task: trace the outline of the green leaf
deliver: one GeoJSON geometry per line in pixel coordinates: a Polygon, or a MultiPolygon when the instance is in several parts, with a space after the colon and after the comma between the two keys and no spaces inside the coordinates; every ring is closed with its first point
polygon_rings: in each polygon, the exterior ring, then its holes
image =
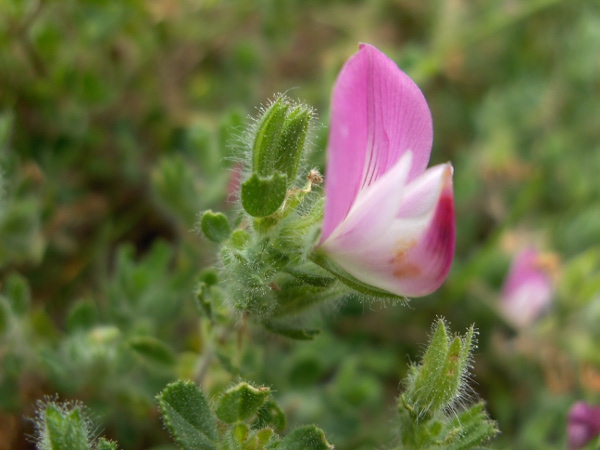
{"type": "Polygon", "coordinates": [[[270,389],[266,387],[255,388],[244,381],[236,386],[225,391],[218,401],[215,411],[218,419],[226,423],[234,423],[240,421],[244,421],[255,415],[268,399],[270,395],[270,389]]]}
{"type": "Polygon", "coordinates": [[[241,422],[239,422],[234,424],[231,431],[232,435],[237,443],[242,443],[248,439],[250,429],[248,425],[241,422]]]}
{"type": "Polygon", "coordinates": [[[0,297],[0,336],[5,333],[8,328],[11,317],[10,310],[9,306],[4,297],[0,297]]]}
{"type": "Polygon", "coordinates": [[[96,447],[96,450],[117,450],[118,448],[116,443],[111,441],[106,440],[105,438],[101,438],[98,443],[96,447]]]}
{"type": "Polygon", "coordinates": [[[79,300],[70,309],[67,317],[66,326],[69,331],[73,331],[79,329],[83,329],[83,330],[92,328],[95,324],[98,313],[96,303],[89,300],[79,300]]]}
{"type": "Polygon", "coordinates": [[[235,230],[232,234],[229,243],[234,248],[240,250],[244,248],[248,243],[250,241],[250,237],[249,233],[243,230],[235,230]]]}
{"type": "Polygon", "coordinates": [[[241,185],[241,199],[244,210],[250,215],[254,217],[266,217],[276,212],[283,203],[287,192],[287,175],[275,171],[272,175],[265,177],[254,174],[241,185]]]}
{"type": "Polygon", "coordinates": [[[53,403],[51,403],[46,406],[44,413],[45,431],[45,441],[49,444],[48,448],[54,450],[88,450],[88,436],[85,422],[79,407],[69,411],[64,411],[53,403]]]}
{"type": "Polygon", "coordinates": [[[172,351],[165,343],[155,338],[148,336],[138,336],[140,337],[135,337],[129,340],[129,344],[131,348],[144,357],[157,363],[161,364],[170,365],[175,362],[175,357],[172,351]]]}
{"type": "Polygon", "coordinates": [[[176,442],[186,450],[204,449],[209,450],[216,450],[216,441],[218,437],[215,420],[210,410],[207,402],[203,394],[193,382],[178,381],[168,385],[157,397],[158,404],[162,414],[164,422],[176,442]]]}
{"type": "Polygon", "coordinates": [[[227,217],[223,214],[219,212],[215,213],[210,210],[203,212],[201,220],[201,229],[206,237],[213,242],[217,243],[221,243],[228,239],[231,234],[231,229],[227,217]]]}
{"type": "Polygon", "coordinates": [[[23,315],[29,310],[31,301],[31,293],[26,279],[18,273],[11,273],[4,282],[3,290],[10,302],[12,311],[18,315],[23,315]]]}
{"type": "Polygon", "coordinates": [[[277,450],[330,450],[334,448],[331,444],[328,443],[322,430],[313,425],[308,425],[296,429],[286,436],[281,442],[277,450]]]}
{"type": "Polygon", "coordinates": [[[258,410],[257,419],[254,424],[257,427],[263,427],[270,424],[277,432],[282,433],[285,429],[287,420],[284,412],[274,400],[270,399],[258,410]]]}

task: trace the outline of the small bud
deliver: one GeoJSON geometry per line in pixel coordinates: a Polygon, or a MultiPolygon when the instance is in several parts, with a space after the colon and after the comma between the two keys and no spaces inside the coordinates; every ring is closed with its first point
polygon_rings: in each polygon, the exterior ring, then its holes
{"type": "Polygon", "coordinates": [[[241,186],[241,197],[242,205],[248,214],[254,217],[266,217],[276,212],[283,204],[289,187],[295,180],[306,142],[313,114],[310,108],[301,104],[293,104],[285,97],[281,96],[272,103],[257,122],[252,150],[252,174],[241,186]]]}
{"type": "Polygon", "coordinates": [[[209,209],[202,214],[201,224],[201,228],[206,237],[213,242],[217,243],[221,243],[231,236],[231,229],[228,221],[225,215],[219,212],[215,213],[209,209]]]}
{"type": "Polygon", "coordinates": [[[471,327],[464,337],[457,336],[450,338],[444,321],[440,319],[437,324],[435,330],[421,364],[417,369],[415,377],[410,380],[407,391],[404,396],[405,400],[418,415],[429,414],[442,410],[450,406],[461,396],[465,379],[468,375],[468,364],[473,343],[474,331],[471,327]]]}

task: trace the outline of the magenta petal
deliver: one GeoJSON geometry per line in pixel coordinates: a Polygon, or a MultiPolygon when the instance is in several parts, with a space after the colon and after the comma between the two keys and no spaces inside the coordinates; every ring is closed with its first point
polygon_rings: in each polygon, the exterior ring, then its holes
{"type": "Polygon", "coordinates": [[[540,263],[540,254],[532,248],[528,248],[517,255],[509,272],[503,288],[500,307],[506,318],[517,327],[522,328],[532,324],[549,306],[553,293],[552,279],[540,263]]]}
{"type": "MultiPolygon", "coordinates": [[[[436,191],[435,200],[428,211],[422,211],[419,216],[396,218],[386,232],[372,239],[370,245],[365,247],[339,248],[328,252],[329,257],[350,274],[362,282],[383,289],[400,296],[416,297],[426,295],[436,290],[444,281],[450,269],[454,253],[455,237],[455,224],[452,182],[452,167],[446,163],[440,171],[438,166],[428,170],[436,175],[436,191]]],[[[424,176],[430,177],[427,172],[424,176]]]]}
{"type": "Polygon", "coordinates": [[[321,242],[325,241],[337,226],[345,219],[360,191],[369,186],[394,166],[406,151],[411,150],[413,154],[413,162],[408,177],[409,182],[424,171],[429,160],[432,142],[432,124],[430,111],[421,92],[414,82],[405,74],[385,55],[370,45],[361,44],[359,51],[344,66],[336,82],[332,97],[331,123],[328,145],[328,160],[325,179],[326,200],[321,242]]]}
{"type": "Polygon", "coordinates": [[[354,253],[372,245],[373,241],[389,231],[393,224],[397,210],[402,201],[407,177],[411,166],[412,158],[411,152],[407,152],[390,171],[385,174],[367,189],[362,191],[356,200],[347,216],[321,246],[326,252],[337,253],[354,253]]]}
{"type": "Polygon", "coordinates": [[[579,450],[592,440],[600,435],[600,406],[591,406],[584,402],[576,402],[571,408],[568,414],[567,424],[568,450],[579,450]]]}

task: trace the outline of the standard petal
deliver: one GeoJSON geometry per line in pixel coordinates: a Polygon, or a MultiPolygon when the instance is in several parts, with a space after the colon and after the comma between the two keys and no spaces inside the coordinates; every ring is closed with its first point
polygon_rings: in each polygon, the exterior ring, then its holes
{"type": "Polygon", "coordinates": [[[393,167],[406,151],[411,150],[413,154],[413,163],[408,176],[409,180],[414,179],[425,170],[430,156],[432,140],[432,128],[431,113],[421,92],[414,82],[385,55],[370,45],[361,44],[359,52],[346,63],[337,80],[333,91],[330,130],[328,144],[328,160],[325,179],[326,201],[322,238],[322,242],[326,240],[336,227],[344,220],[361,190],[369,186],[393,167]]]}
{"type": "Polygon", "coordinates": [[[446,163],[441,171],[437,166],[428,170],[423,176],[429,180],[430,172],[437,174],[436,181],[437,186],[435,200],[430,209],[417,216],[396,218],[390,228],[367,246],[359,250],[343,252],[329,252],[329,257],[350,274],[361,281],[401,296],[416,297],[426,295],[436,290],[444,281],[450,269],[454,253],[455,239],[455,224],[452,182],[452,167],[446,163]]]}

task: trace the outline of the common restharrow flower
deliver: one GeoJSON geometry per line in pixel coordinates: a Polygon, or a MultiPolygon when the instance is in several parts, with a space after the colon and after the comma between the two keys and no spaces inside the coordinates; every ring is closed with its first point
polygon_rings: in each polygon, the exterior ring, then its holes
{"type": "Polygon", "coordinates": [[[593,406],[581,401],[575,403],[569,411],[567,421],[567,437],[569,450],[578,450],[582,448],[588,443],[600,435],[600,406],[593,406]]]}
{"type": "Polygon", "coordinates": [[[358,52],[345,63],[333,90],[325,185],[325,205],[323,226],[316,254],[329,262],[321,265],[327,268],[335,267],[350,275],[349,279],[398,296],[424,296],[436,290],[446,278],[452,263],[455,243],[455,219],[452,180],[453,169],[449,162],[426,169],[430,157],[433,135],[431,114],[425,99],[417,85],[386,56],[371,45],[361,44],[358,52]]]}
{"type": "Polygon", "coordinates": [[[549,307],[552,299],[554,289],[551,274],[555,270],[558,263],[556,256],[552,254],[541,254],[534,248],[526,248],[516,255],[506,278],[502,291],[500,303],[500,309],[508,321],[518,328],[525,328],[533,324],[549,307]]]}

